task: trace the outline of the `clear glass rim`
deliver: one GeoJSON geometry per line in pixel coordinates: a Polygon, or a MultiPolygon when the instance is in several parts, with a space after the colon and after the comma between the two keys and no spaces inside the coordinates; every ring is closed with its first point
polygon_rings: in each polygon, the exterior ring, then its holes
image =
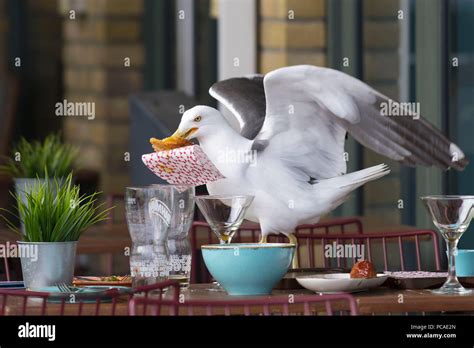
{"type": "Polygon", "coordinates": [[[248,199],[252,199],[255,197],[252,195],[234,195],[230,194],[228,195],[199,195],[195,196],[196,199],[203,200],[207,200],[220,199],[218,200],[227,199],[241,198],[248,199]]]}
{"type": "Polygon", "coordinates": [[[474,199],[474,195],[429,195],[425,196],[421,196],[420,199],[423,200],[444,200],[465,199],[474,199]]]}
{"type": "Polygon", "coordinates": [[[124,188],[127,190],[129,189],[132,190],[145,189],[151,187],[149,186],[129,186],[124,188]]]}

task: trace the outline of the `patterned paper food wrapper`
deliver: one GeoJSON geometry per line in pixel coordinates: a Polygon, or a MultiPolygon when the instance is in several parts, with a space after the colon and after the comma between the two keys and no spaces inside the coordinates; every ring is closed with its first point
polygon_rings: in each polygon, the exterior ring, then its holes
{"type": "Polygon", "coordinates": [[[142,160],[147,167],[155,174],[169,183],[175,185],[191,185],[196,186],[206,184],[224,178],[224,177],[198,145],[192,145],[171,150],[151,153],[142,155],[142,160]]]}

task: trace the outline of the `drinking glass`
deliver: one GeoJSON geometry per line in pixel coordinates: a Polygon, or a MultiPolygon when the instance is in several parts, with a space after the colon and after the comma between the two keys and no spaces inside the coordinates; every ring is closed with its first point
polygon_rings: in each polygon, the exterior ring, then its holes
{"type": "Polygon", "coordinates": [[[194,186],[152,185],[159,190],[160,198],[162,202],[167,202],[167,206],[171,214],[168,228],[167,241],[166,245],[169,257],[169,272],[168,279],[178,280],[182,288],[189,286],[191,271],[191,258],[192,252],[188,236],[188,234],[194,218],[195,194],[195,190],[194,186]]]}
{"type": "MultiPolygon", "coordinates": [[[[254,196],[240,195],[210,195],[206,196],[196,196],[196,203],[213,231],[219,240],[220,244],[230,244],[233,236],[240,226],[244,219],[247,210],[253,200],[254,196]]],[[[208,289],[212,291],[224,291],[224,290],[217,281],[213,281],[213,287],[208,289]]]]}
{"type": "Polygon", "coordinates": [[[128,228],[132,241],[132,246],[130,252],[130,263],[132,282],[134,288],[145,285],[155,283],[157,275],[154,269],[155,260],[153,246],[153,233],[148,216],[148,201],[151,193],[148,187],[127,187],[125,194],[125,203],[126,217],[128,228]]]}
{"type": "Polygon", "coordinates": [[[457,245],[462,235],[468,228],[474,212],[474,196],[427,196],[420,197],[431,216],[433,222],[446,242],[448,261],[448,275],[447,279],[441,288],[431,291],[436,294],[459,295],[471,294],[473,290],[466,289],[460,284],[456,275],[455,256],[457,253],[457,245]]]}
{"type": "Polygon", "coordinates": [[[220,244],[230,244],[233,236],[240,226],[244,219],[247,210],[253,200],[254,196],[244,195],[210,195],[206,196],[196,196],[196,203],[203,214],[207,222],[220,241],[220,244]]]}
{"type": "Polygon", "coordinates": [[[144,187],[127,187],[125,196],[126,218],[132,240],[132,249],[130,255],[130,263],[132,279],[134,288],[138,286],[155,283],[157,281],[168,279],[175,279],[180,281],[183,287],[189,285],[189,281],[191,269],[191,250],[188,239],[188,232],[193,219],[194,207],[194,186],[155,185],[144,187]]]}

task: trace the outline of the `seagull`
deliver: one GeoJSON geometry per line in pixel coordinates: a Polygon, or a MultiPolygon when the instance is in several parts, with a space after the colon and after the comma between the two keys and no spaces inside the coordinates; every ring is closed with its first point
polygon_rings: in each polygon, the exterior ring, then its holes
{"type": "Polygon", "coordinates": [[[204,152],[226,178],[206,184],[210,195],[225,195],[230,194],[253,195],[254,199],[246,214],[246,219],[260,224],[262,236],[261,242],[265,242],[269,234],[284,234],[296,245],[294,230],[299,224],[314,223],[344,202],[355,189],[368,182],[383,177],[391,171],[384,163],[347,174],[347,155],[344,148],[347,132],[363,145],[380,154],[409,166],[435,166],[445,170],[449,169],[462,170],[469,163],[460,148],[448,139],[436,128],[407,105],[393,101],[361,81],[342,72],[328,68],[304,65],[279,68],[264,75],[254,75],[228,79],[215,83],[208,92],[229,110],[239,125],[238,130],[216,109],[201,105],[193,107],[184,113],[177,130],[170,138],[196,139],[204,152]],[[398,115],[391,115],[387,110],[397,111],[398,115]]]}

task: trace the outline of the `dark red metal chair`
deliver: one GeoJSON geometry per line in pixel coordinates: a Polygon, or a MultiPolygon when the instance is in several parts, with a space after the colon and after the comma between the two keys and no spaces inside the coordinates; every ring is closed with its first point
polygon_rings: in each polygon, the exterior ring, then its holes
{"type": "MultiPolygon", "coordinates": [[[[135,289],[130,297],[129,301],[144,301],[142,304],[142,315],[146,314],[148,310],[148,307],[146,303],[147,300],[152,299],[157,301],[161,301],[169,289],[171,293],[171,301],[175,302],[179,299],[180,287],[179,283],[173,280],[166,280],[154,284],[142,286],[135,289]]],[[[160,309],[160,305],[156,306],[152,306],[151,311],[153,312],[160,309]]],[[[130,305],[129,307],[129,314],[130,312],[130,305]]]]}
{"type": "Polygon", "coordinates": [[[46,313],[47,300],[49,296],[49,293],[38,292],[34,292],[23,290],[0,290],[0,316],[11,315],[27,315],[32,313],[28,313],[28,303],[32,304],[30,301],[41,302],[41,306],[35,306],[38,311],[34,314],[39,315],[45,315],[46,313]],[[7,307],[9,300],[18,301],[20,306],[20,313],[10,313],[7,311],[7,307]]]}
{"type": "Polygon", "coordinates": [[[11,281],[10,271],[8,259],[5,254],[3,257],[4,270],[5,278],[6,281],[11,281]]]}
{"type": "MultiPolygon", "coordinates": [[[[389,245],[393,247],[396,246],[397,254],[397,258],[399,262],[399,270],[403,271],[407,270],[407,260],[408,256],[405,251],[408,244],[414,244],[416,261],[416,270],[430,270],[434,269],[428,265],[422,265],[421,249],[420,245],[422,240],[431,243],[434,256],[435,270],[440,270],[441,266],[440,263],[439,242],[437,233],[431,230],[415,230],[413,231],[385,232],[362,234],[339,234],[325,235],[303,234],[297,234],[299,251],[298,256],[300,256],[302,248],[306,248],[310,262],[309,267],[315,267],[315,251],[319,249],[319,254],[324,253],[326,246],[335,243],[343,246],[348,245],[352,246],[363,245],[366,252],[364,258],[372,262],[383,264],[383,271],[395,270],[393,264],[389,264],[389,256],[388,249],[389,245]],[[377,250],[379,255],[374,255],[377,250]]],[[[336,258],[336,265],[329,264],[327,257],[323,257],[323,267],[351,267],[357,261],[354,254],[352,257],[336,258]]]]}
{"type": "MultiPolygon", "coordinates": [[[[72,304],[68,299],[56,300],[52,300],[48,292],[39,292],[23,290],[0,290],[0,316],[7,315],[58,315],[62,316],[67,315],[96,315],[108,315],[112,316],[117,315],[117,303],[121,301],[125,302],[134,297],[144,298],[145,299],[151,296],[155,299],[160,298],[169,287],[171,290],[171,299],[177,299],[179,294],[179,284],[175,281],[166,281],[140,287],[131,292],[129,296],[124,296],[117,292],[112,291],[110,295],[110,300],[106,301],[99,298],[94,301],[78,301],[72,304]],[[89,307],[85,311],[85,306],[90,307],[94,306],[92,311],[89,307]]],[[[123,315],[129,313],[119,313],[123,315]]]]}
{"type": "MultiPolygon", "coordinates": [[[[124,194],[120,193],[115,193],[111,194],[108,194],[106,198],[106,208],[110,208],[115,207],[117,203],[119,204],[123,204],[124,200],[124,194]]],[[[107,224],[114,224],[124,222],[124,218],[122,216],[122,219],[117,219],[117,215],[116,213],[120,210],[118,209],[113,209],[109,215],[112,217],[107,220],[107,224]]]]}
{"type": "Polygon", "coordinates": [[[142,295],[143,297],[147,297],[151,295],[156,296],[156,295],[161,296],[165,293],[165,291],[169,289],[173,289],[175,295],[179,293],[179,283],[174,280],[163,280],[165,281],[158,282],[153,284],[141,286],[136,288],[132,293],[132,297],[136,295],[142,295]]]}
{"type": "MultiPolygon", "coordinates": [[[[191,283],[204,282],[209,282],[211,278],[204,264],[200,250],[200,246],[204,244],[215,244],[219,243],[217,238],[207,223],[203,221],[194,221],[190,231],[190,236],[192,252],[192,260],[191,283]]],[[[350,232],[352,234],[363,234],[363,226],[361,220],[355,217],[332,220],[315,224],[307,224],[298,226],[295,232],[297,239],[300,234],[307,235],[322,235],[345,234],[350,232]]],[[[233,242],[238,243],[248,242],[254,243],[259,241],[261,232],[259,224],[251,223],[244,223],[236,233],[232,240],[233,242]]],[[[268,242],[281,242],[285,243],[289,240],[284,236],[272,235],[268,237],[268,242]]],[[[311,254],[307,256],[310,258],[309,263],[314,264],[314,255],[311,254]]],[[[301,259],[299,252],[298,254],[299,261],[301,259]]]]}
{"type": "MultiPolygon", "coordinates": [[[[319,295],[295,295],[291,299],[286,295],[247,299],[225,300],[183,300],[179,298],[179,292],[175,292],[175,295],[170,298],[165,296],[151,297],[135,297],[129,301],[129,312],[131,316],[140,315],[153,315],[157,316],[166,315],[174,316],[178,315],[182,316],[207,315],[205,316],[218,315],[242,315],[246,316],[255,315],[261,315],[265,316],[276,315],[282,315],[284,316],[302,314],[307,315],[319,315],[324,314],[329,316],[336,315],[358,315],[357,304],[354,297],[349,294],[319,295]]],[[[178,289],[179,284],[174,288],[178,289]]]]}
{"type": "Polygon", "coordinates": [[[111,291],[110,296],[111,300],[105,301],[99,298],[92,302],[86,302],[79,300],[73,303],[67,298],[59,300],[52,300],[49,293],[45,292],[39,292],[23,290],[0,290],[0,316],[7,315],[57,315],[61,316],[68,315],[91,315],[92,313],[96,316],[101,315],[116,315],[117,301],[121,295],[116,291],[111,291]],[[84,313],[84,306],[94,306],[93,311],[88,311],[84,313]],[[107,305],[110,309],[105,310],[103,305],[107,305]],[[8,311],[9,307],[12,310],[8,311]],[[66,305],[68,309],[66,312],[66,305]],[[19,310],[19,312],[13,312],[19,310]],[[8,306],[10,303],[11,307],[8,306]]]}
{"type": "MultiPolygon", "coordinates": [[[[308,224],[300,225],[296,228],[295,233],[305,233],[309,230],[309,234],[330,234],[335,232],[343,234],[346,233],[355,233],[359,234],[363,233],[363,227],[362,222],[359,218],[352,217],[346,218],[336,219],[315,224],[308,224]]],[[[236,233],[233,238],[232,241],[236,243],[248,242],[253,243],[259,241],[261,232],[259,224],[253,223],[244,223],[236,233]]],[[[204,221],[194,221],[190,232],[191,236],[191,242],[194,246],[198,245],[197,234],[197,229],[204,229],[202,239],[205,240],[205,244],[213,244],[218,243],[218,239],[212,231],[209,225],[204,221]]],[[[278,241],[283,241],[287,242],[287,238],[283,236],[273,236],[273,235],[268,238],[278,238],[278,241]]]]}
{"type": "MultiPolygon", "coordinates": [[[[119,210],[121,209],[110,209],[117,206],[115,204],[124,204],[124,194],[120,193],[113,193],[106,196],[106,208],[111,210],[109,213],[109,217],[105,224],[112,225],[124,222],[124,218],[122,215],[121,217],[117,216],[119,211],[123,211],[125,209],[119,210]]],[[[113,274],[115,256],[112,252],[107,254],[105,254],[107,267],[106,272],[109,274],[113,274]]]]}

